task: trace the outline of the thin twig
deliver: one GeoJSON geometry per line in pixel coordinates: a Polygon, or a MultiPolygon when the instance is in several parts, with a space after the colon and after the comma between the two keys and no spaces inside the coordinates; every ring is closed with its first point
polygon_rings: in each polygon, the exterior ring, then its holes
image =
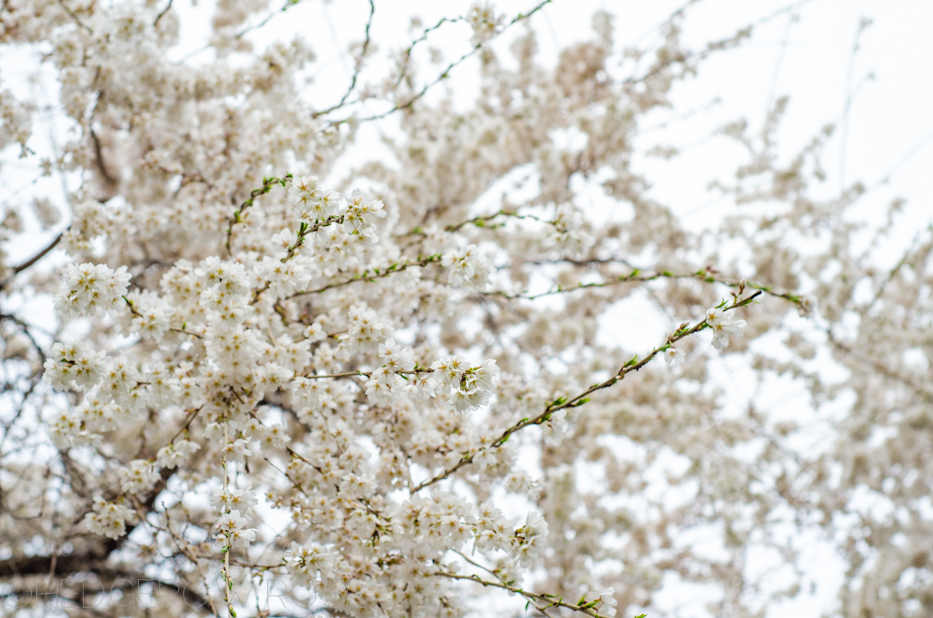
{"type": "Polygon", "coordinates": [[[166,6],[158,15],[155,20],[153,24],[154,27],[158,26],[159,22],[162,18],[172,7],[174,0],[169,0],[166,6]]]}
{"type": "Polygon", "coordinates": [[[327,109],[312,114],[312,118],[316,118],[336,110],[342,108],[355,88],[360,74],[363,68],[365,58],[371,40],[370,31],[375,10],[374,0],[369,0],[370,11],[367,23],[365,29],[364,39],[360,55],[351,78],[351,82],[348,89],[337,104],[327,109]]]}
{"type": "Polygon", "coordinates": [[[598,613],[594,606],[599,603],[598,599],[593,601],[585,602],[579,605],[574,605],[564,602],[562,596],[545,593],[536,593],[512,586],[507,583],[485,580],[477,575],[466,575],[437,570],[434,575],[451,579],[475,582],[485,587],[495,587],[524,597],[534,604],[541,613],[548,616],[547,609],[554,607],[565,608],[597,618],[608,618],[607,615],[598,613]],[[537,602],[545,603],[540,607],[537,602]]]}
{"type": "MultiPolygon", "coordinates": [[[[710,283],[718,283],[735,288],[744,286],[757,290],[774,297],[783,299],[798,305],[805,299],[801,296],[787,292],[776,292],[771,287],[751,281],[734,281],[720,278],[716,276],[709,270],[703,270],[693,273],[674,273],[665,270],[647,273],[643,273],[636,269],[627,275],[622,275],[613,280],[599,282],[583,283],[565,288],[561,286],[542,293],[532,294],[528,291],[512,293],[501,290],[480,292],[476,294],[512,299],[534,300],[544,297],[559,294],[564,294],[591,288],[603,288],[626,283],[639,282],[647,282],[660,279],[691,279],[703,281],[710,283]]],[[[574,262],[579,266],[587,262],[574,262]]],[[[598,260],[593,263],[607,263],[604,261],[598,260]]]]}
{"type": "MultiPolygon", "coordinates": [[[[449,72],[473,56],[485,47],[488,41],[475,46],[469,51],[456,60],[452,62],[433,80],[424,85],[422,89],[402,103],[397,104],[387,111],[360,119],[356,122],[367,122],[384,118],[400,110],[409,108],[426,94],[433,87],[449,76],[449,72]]],[[[498,37],[518,22],[528,19],[553,0],[544,0],[526,13],[520,13],[503,27],[494,38],[498,37]]],[[[329,123],[329,126],[333,127],[350,122],[351,117],[329,123]]]]}
{"type": "Polygon", "coordinates": [[[377,279],[386,277],[396,273],[402,272],[413,267],[422,267],[432,263],[438,262],[443,258],[439,253],[425,258],[419,258],[414,261],[399,263],[397,262],[382,269],[376,268],[364,270],[363,272],[349,279],[330,283],[315,289],[297,292],[288,297],[284,300],[290,300],[294,298],[306,295],[321,293],[328,290],[345,286],[360,281],[367,281],[372,282],[377,279]]]}
{"type": "Polygon", "coordinates": [[[93,34],[93,30],[83,23],[79,17],[68,7],[64,0],[58,0],[58,2],[75,23],[85,29],[88,33],[93,34]]]}

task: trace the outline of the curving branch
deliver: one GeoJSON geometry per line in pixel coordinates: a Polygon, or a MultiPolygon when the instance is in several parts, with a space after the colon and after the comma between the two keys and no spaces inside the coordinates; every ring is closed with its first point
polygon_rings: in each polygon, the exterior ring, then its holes
{"type": "MultiPolygon", "coordinates": [[[[660,353],[668,349],[673,343],[706,329],[709,325],[705,319],[691,327],[685,324],[669,337],[664,345],[655,348],[639,361],[637,355],[625,364],[613,375],[605,381],[593,385],[577,395],[570,398],[562,397],[553,401],[537,416],[530,418],[524,418],[507,428],[491,443],[465,455],[456,463],[434,476],[420,483],[411,490],[412,494],[445,479],[462,468],[472,463],[479,453],[500,447],[508,441],[512,435],[530,426],[543,424],[549,421],[555,413],[565,409],[580,407],[590,401],[589,396],[597,391],[609,388],[625,378],[629,373],[636,372],[646,365],[660,353]]],[[[750,305],[763,292],[759,290],[750,296],[740,301],[737,297],[732,304],[723,308],[725,312],[750,305]]]]}
{"type": "Polygon", "coordinates": [[[627,275],[622,275],[615,279],[601,282],[584,283],[565,288],[561,286],[542,293],[532,294],[527,291],[512,293],[501,290],[478,292],[479,295],[500,297],[508,299],[516,299],[533,300],[552,295],[569,293],[585,289],[596,288],[603,288],[626,283],[641,282],[647,282],[660,279],[691,279],[703,281],[710,283],[719,283],[734,288],[742,288],[747,287],[768,295],[788,301],[796,305],[804,305],[808,302],[804,296],[787,292],[775,292],[772,287],[751,281],[723,279],[714,275],[714,271],[706,269],[691,273],[673,273],[667,270],[644,273],[636,269],[627,275]]]}

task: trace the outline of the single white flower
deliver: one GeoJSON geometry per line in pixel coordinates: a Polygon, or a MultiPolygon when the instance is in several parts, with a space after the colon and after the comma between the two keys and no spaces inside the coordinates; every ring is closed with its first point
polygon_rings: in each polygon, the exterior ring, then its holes
{"type": "Polygon", "coordinates": [[[611,587],[600,593],[599,600],[602,606],[598,609],[600,614],[611,617],[616,615],[617,611],[616,609],[617,601],[614,596],[615,592],[614,587],[611,587]]]}
{"type": "Polygon", "coordinates": [[[685,358],[685,352],[681,349],[671,346],[663,352],[665,361],[670,366],[682,364],[685,358]]]}
{"type": "Polygon", "coordinates": [[[713,338],[712,342],[713,346],[719,350],[723,350],[729,346],[729,337],[734,336],[738,337],[743,336],[742,328],[746,327],[746,322],[743,320],[732,321],[730,317],[721,309],[713,307],[707,310],[706,315],[706,322],[713,331],[713,338]]]}

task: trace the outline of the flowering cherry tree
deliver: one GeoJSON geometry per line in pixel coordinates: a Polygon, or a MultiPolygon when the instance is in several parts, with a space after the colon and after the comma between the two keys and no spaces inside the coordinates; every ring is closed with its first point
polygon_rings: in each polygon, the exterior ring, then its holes
{"type": "Polygon", "coordinates": [[[64,217],[48,197],[7,205],[3,228],[8,244],[29,237],[22,220],[47,231],[25,261],[3,258],[0,332],[4,347],[0,450],[0,569],[7,609],[24,615],[307,616],[660,615],[673,578],[712,589],[711,616],[753,616],[777,599],[797,596],[806,577],[797,540],[813,534],[846,560],[838,616],[922,616],[933,605],[930,387],[930,232],[922,232],[893,269],[871,268],[871,253],[849,248],[858,228],[843,216],[867,191],[857,183],[828,198],[816,198],[828,130],[785,164],[773,134],[787,101],[778,100],[761,135],[739,122],[722,132],[747,149],[748,161],[722,193],[740,203],[781,203],[780,215],[738,214],[716,229],[691,230],[657,200],[633,165],[634,141],[647,115],[670,105],[670,90],[712,54],[739,49],[753,30],[691,50],[679,38],[684,9],[665,21],[660,46],[636,50],[614,41],[611,14],[595,14],[591,39],[564,48],[555,67],[539,64],[530,20],[548,1],[509,13],[488,3],[415,30],[410,47],[377,51],[369,35],[379,4],[371,0],[350,84],[323,108],[303,99],[299,76],[316,58],[303,37],[253,51],[244,35],[296,4],[224,0],[215,6],[208,63],[173,60],[181,16],[171,1],[5,0],[0,8],[0,46],[39,49],[60,83],[59,102],[71,131],[53,158],[32,147],[43,110],[7,88],[0,93],[0,146],[68,182],[64,217]],[[792,379],[809,397],[810,412],[786,421],[719,387],[726,360],[753,380],[792,379]],[[622,301],[642,294],[672,323],[654,345],[640,349],[600,334],[622,301]],[[480,59],[481,89],[468,111],[432,94],[442,79],[472,56],[480,59]],[[335,166],[368,123],[397,123],[387,154],[340,172],[335,166]],[[437,69],[417,59],[434,35],[464,26],[466,53],[437,69]],[[788,585],[775,590],[753,561],[775,555],[788,585]],[[615,206],[597,214],[579,195],[587,182],[615,206]],[[366,71],[375,53],[393,60],[387,75],[366,71]],[[825,434],[820,450],[798,446],[814,426],[825,434]],[[54,308],[54,319],[28,314],[29,302],[54,308]],[[846,413],[829,419],[819,410],[841,400],[846,413]],[[508,63],[494,44],[506,35],[513,41],[508,63]],[[845,379],[827,378],[827,365],[842,369],[845,379]]]}

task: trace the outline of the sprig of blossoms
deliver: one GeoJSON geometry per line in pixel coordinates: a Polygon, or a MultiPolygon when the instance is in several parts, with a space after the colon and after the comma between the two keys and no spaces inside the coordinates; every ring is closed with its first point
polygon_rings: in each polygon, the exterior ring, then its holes
{"type": "Polygon", "coordinates": [[[405,383],[401,377],[385,368],[382,368],[373,372],[370,378],[365,385],[365,392],[370,402],[376,405],[388,405],[394,401],[395,393],[399,392],[405,383]]]}

